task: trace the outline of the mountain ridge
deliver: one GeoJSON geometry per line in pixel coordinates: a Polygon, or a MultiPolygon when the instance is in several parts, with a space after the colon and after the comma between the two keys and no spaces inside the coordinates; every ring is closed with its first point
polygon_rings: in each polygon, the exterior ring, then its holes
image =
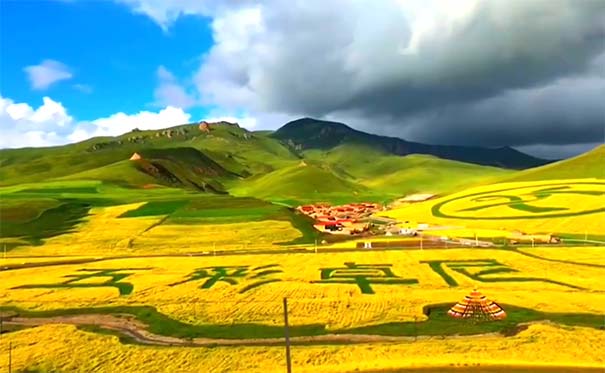
{"type": "Polygon", "coordinates": [[[494,166],[515,169],[522,169],[540,166],[551,163],[551,161],[540,159],[521,152],[510,147],[490,148],[466,146],[444,145],[433,145],[409,141],[396,137],[376,135],[353,129],[344,123],[319,120],[307,117],[288,122],[270,135],[284,142],[297,150],[318,149],[329,149],[345,143],[359,143],[383,150],[390,154],[402,156],[412,154],[423,154],[436,156],[440,158],[488,166],[494,166]]]}

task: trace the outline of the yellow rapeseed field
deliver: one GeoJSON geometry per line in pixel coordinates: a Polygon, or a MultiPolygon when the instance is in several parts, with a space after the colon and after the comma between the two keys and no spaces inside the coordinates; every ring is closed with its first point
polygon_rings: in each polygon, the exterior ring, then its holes
{"type": "Polygon", "coordinates": [[[72,232],[47,239],[42,246],[22,246],[8,254],[21,256],[36,255],[50,255],[54,256],[65,255],[101,255],[105,256],[200,252],[205,251],[239,249],[270,249],[274,244],[293,240],[301,236],[300,232],[292,226],[290,222],[282,221],[270,221],[225,224],[189,224],[183,225],[161,224],[165,216],[120,218],[120,215],[144,205],[144,202],[107,207],[93,208],[89,217],[72,232]]]}
{"type": "MultiPolygon", "coordinates": [[[[292,365],[294,371],[306,373],[331,373],[419,367],[453,367],[478,366],[503,365],[538,366],[555,368],[569,366],[602,367],[605,363],[605,356],[601,353],[605,342],[605,332],[590,328],[566,328],[545,324],[535,324],[513,337],[489,336],[442,339],[436,338],[392,344],[329,345],[323,346],[292,346],[292,365]]],[[[12,343],[13,371],[32,370],[70,372],[115,372],[130,373],[163,371],[179,373],[202,372],[242,372],[259,373],[282,372],[286,369],[283,346],[191,348],[187,347],[155,347],[120,344],[117,337],[88,333],[67,325],[47,325],[4,335],[0,342],[0,371],[7,371],[8,343],[12,343]]]]}
{"type": "MultiPolygon", "coordinates": [[[[290,304],[290,320],[293,325],[321,323],[331,329],[423,319],[422,307],[426,304],[456,302],[476,286],[497,302],[552,312],[574,312],[605,313],[605,283],[596,279],[605,278],[605,268],[544,261],[508,251],[491,249],[451,249],[447,250],[430,250],[303,254],[139,258],[109,260],[86,264],[64,265],[0,272],[0,296],[4,304],[12,304],[32,309],[54,309],[110,305],[151,305],[174,318],[193,323],[250,323],[281,324],[281,298],[288,297],[290,304]],[[534,281],[482,282],[456,271],[455,263],[442,263],[444,271],[458,282],[458,287],[452,287],[424,261],[449,261],[486,260],[483,267],[466,267],[471,274],[488,269],[507,268],[516,272],[485,275],[486,279],[509,278],[530,278],[534,281]],[[373,294],[365,293],[353,277],[328,278],[321,284],[321,268],[334,268],[346,276],[346,263],[353,265],[378,265],[373,270],[354,269],[367,274],[373,294]],[[102,277],[86,277],[73,283],[99,286],[67,288],[52,287],[74,278],[65,276],[84,275],[108,269],[121,271],[107,273],[102,277]],[[116,285],[102,285],[118,274],[129,274],[119,282],[133,284],[133,292],[121,295],[116,285]],[[221,271],[225,271],[232,283],[220,279],[206,288],[200,288],[221,271]],[[387,283],[398,280],[417,280],[417,284],[387,283]],[[197,271],[198,279],[185,281],[197,271]],[[545,280],[557,281],[564,284],[549,283],[545,280]],[[341,279],[350,283],[333,283],[341,279]],[[375,283],[377,279],[388,284],[375,283]],[[49,286],[35,288],[41,284],[49,286]],[[30,288],[17,288],[26,285],[30,288]]],[[[605,250],[594,248],[596,257],[605,258],[605,250]]]]}
{"type": "Polygon", "coordinates": [[[576,179],[572,180],[556,180],[506,183],[481,186],[469,189],[433,200],[406,206],[387,211],[381,214],[401,220],[411,220],[439,225],[506,231],[520,230],[529,233],[546,232],[605,234],[605,210],[605,181],[598,179],[576,179]]]}
{"type": "Polygon", "coordinates": [[[138,236],[133,242],[132,248],[138,252],[156,252],[160,250],[167,252],[188,252],[211,251],[215,247],[220,250],[241,249],[267,249],[276,243],[291,241],[301,236],[300,232],[291,226],[291,222],[266,220],[259,222],[220,224],[186,225],[162,224],[138,236]]]}

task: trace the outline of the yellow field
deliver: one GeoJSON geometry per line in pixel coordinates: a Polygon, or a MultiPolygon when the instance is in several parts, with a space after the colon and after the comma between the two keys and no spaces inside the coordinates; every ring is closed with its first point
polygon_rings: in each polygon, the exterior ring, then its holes
{"type": "MultiPolygon", "coordinates": [[[[0,261],[0,268],[30,263],[91,259],[89,263],[65,264],[0,271],[0,306],[15,306],[31,310],[40,310],[110,306],[152,306],[172,318],[193,324],[244,324],[283,325],[282,298],[288,298],[290,325],[295,326],[321,324],[332,330],[427,319],[422,307],[432,304],[454,304],[475,288],[503,306],[512,305],[545,312],[605,314],[605,247],[521,247],[514,250],[472,248],[383,251],[372,249],[349,252],[324,252],[326,247],[347,249],[368,238],[331,245],[320,245],[316,254],[309,245],[307,253],[220,255],[220,251],[247,249],[285,249],[276,243],[294,240],[302,234],[286,221],[191,225],[169,224],[163,217],[119,218],[124,212],[138,208],[142,203],[91,209],[91,215],[73,232],[45,240],[44,245],[19,247],[0,261]],[[193,252],[208,254],[201,256],[186,255],[193,252]]],[[[349,345],[295,346],[292,352],[295,372],[346,372],[420,366],[491,364],[602,366],[604,362],[605,331],[593,328],[571,327],[540,322],[512,337],[489,335],[441,339],[420,337],[419,341],[349,345]]],[[[479,187],[441,198],[384,212],[386,216],[445,228],[425,232],[430,235],[486,238],[511,236],[513,231],[604,234],[605,212],[590,212],[605,206],[605,182],[596,180],[571,180],[569,190],[559,181],[512,183],[479,187]]],[[[43,371],[82,372],[134,372],[163,370],[173,372],[261,372],[284,371],[283,347],[157,347],[121,344],[116,337],[88,333],[67,325],[48,325],[1,335],[0,344],[0,371],[6,371],[7,342],[13,342],[13,370],[37,368],[43,371]]],[[[402,237],[374,237],[372,241],[406,239],[402,237]]]]}
{"type": "Polygon", "coordinates": [[[605,265],[605,256],[603,255],[604,247],[554,247],[537,247],[533,248],[529,247],[520,249],[520,251],[552,259],[570,261],[582,263],[596,264],[605,265]]]}
{"type": "MultiPolygon", "coordinates": [[[[174,318],[193,323],[218,323],[251,322],[270,324],[281,324],[281,299],[288,296],[290,304],[290,320],[293,325],[320,323],[334,329],[424,318],[422,306],[433,303],[456,302],[476,286],[499,303],[511,304],[551,312],[576,312],[605,313],[605,283],[596,279],[605,278],[605,268],[593,267],[545,261],[502,250],[451,249],[441,250],[302,254],[140,258],[109,260],[86,264],[62,265],[0,272],[0,297],[4,304],[13,304],[32,309],[54,309],[108,305],[147,304],[174,318]],[[385,264],[399,278],[417,280],[418,284],[370,284],[374,294],[363,294],[360,286],[350,279],[351,283],[312,283],[321,280],[320,268],[342,268],[346,262],[361,264],[385,264]],[[421,261],[440,260],[472,260],[496,260],[498,268],[505,267],[517,271],[503,274],[485,275],[485,279],[500,278],[531,278],[535,281],[487,282],[475,280],[443,264],[444,270],[458,282],[458,287],[450,287],[442,277],[421,261]],[[131,274],[120,282],[131,283],[135,287],[130,295],[120,295],[116,286],[61,288],[52,287],[69,279],[62,276],[82,274],[83,270],[124,269],[116,273],[131,274]],[[231,274],[234,266],[248,266],[245,277],[233,277],[235,284],[219,281],[207,289],[199,288],[216,273],[213,268],[226,267],[231,274]],[[253,268],[269,265],[278,272],[254,279],[253,275],[262,271],[253,268]],[[206,268],[206,275],[196,281],[184,282],[197,268],[206,268]],[[242,292],[248,285],[265,279],[279,280],[242,292]],[[21,285],[51,284],[51,287],[15,289],[21,285]],[[544,279],[554,280],[564,284],[548,283],[544,279]],[[578,290],[565,284],[584,289],[578,290]]],[[[75,284],[102,284],[111,277],[86,277],[75,284]]],[[[605,249],[595,247],[592,255],[601,261],[605,260],[605,249]]],[[[473,273],[493,267],[487,266],[467,268],[473,273]]]]}
{"type": "MultiPolygon", "coordinates": [[[[544,324],[537,324],[513,337],[492,336],[454,339],[421,339],[415,342],[392,344],[370,344],[335,346],[292,346],[292,365],[294,371],[309,373],[334,373],[411,367],[474,366],[481,361],[481,366],[498,365],[573,366],[602,367],[605,363],[605,356],[601,353],[605,339],[604,332],[589,328],[565,328],[544,324]]],[[[163,371],[170,372],[245,372],[256,373],[283,372],[285,368],[284,347],[221,347],[209,348],[166,347],[158,348],[121,344],[116,337],[98,335],[77,330],[73,326],[61,325],[49,325],[7,334],[0,341],[0,371],[7,371],[8,343],[13,343],[13,371],[37,368],[44,371],[79,372],[115,372],[130,373],[163,371]]]]}
{"type": "Polygon", "coordinates": [[[160,224],[165,216],[122,218],[118,217],[126,212],[136,209],[145,203],[137,203],[108,207],[93,208],[89,217],[76,228],[74,232],[47,239],[42,246],[21,246],[10,254],[23,256],[32,255],[101,255],[105,256],[118,255],[132,255],[212,251],[214,247],[221,250],[240,249],[266,249],[278,242],[285,242],[298,238],[301,234],[287,221],[270,221],[224,224],[184,225],[160,224]]]}
{"type": "Polygon", "coordinates": [[[520,230],[529,233],[546,232],[605,234],[605,210],[605,181],[598,179],[576,179],[574,180],[554,180],[531,182],[520,182],[497,184],[476,187],[436,199],[399,208],[384,212],[382,215],[402,220],[411,220],[439,225],[506,231],[520,230]]]}

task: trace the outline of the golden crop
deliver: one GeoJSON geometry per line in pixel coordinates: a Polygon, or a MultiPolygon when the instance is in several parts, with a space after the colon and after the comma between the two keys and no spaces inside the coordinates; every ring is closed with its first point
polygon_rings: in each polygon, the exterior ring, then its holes
{"type": "MultiPolygon", "coordinates": [[[[530,182],[521,182],[485,185],[469,189],[433,200],[406,206],[387,211],[381,214],[400,220],[410,220],[437,225],[465,227],[471,230],[481,228],[490,230],[509,231],[519,230],[529,233],[545,232],[605,234],[603,223],[605,219],[605,212],[583,213],[587,211],[601,209],[605,204],[605,194],[597,195],[605,190],[605,181],[597,179],[578,179],[576,180],[553,180],[530,182]],[[509,207],[520,200],[523,206],[516,208],[509,207]],[[444,217],[434,213],[433,209],[438,207],[444,217]],[[567,216],[553,216],[558,214],[567,216]],[[467,209],[480,208],[475,210],[467,209]]],[[[459,236],[464,235],[460,231],[459,236]]]]}
{"type": "Polygon", "coordinates": [[[212,251],[215,246],[218,250],[241,249],[266,249],[279,242],[287,242],[300,237],[300,232],[291,226],[291,222],[266,220],[261,222],[255,222],[220,224],[188,225],[163,224],[145,232],[134,239],[132,246],[134,251],[141,252],[155,252],[159,250],[165,252],[187,252],[212,251]]]}
{"type": "MultiPolygon", "coordinates": [[[[535,324],[513,337],[486,336],[442,339],[438,338],[422,339],[412,342],[382,344],[378,343],[354,345],[292,346],[292,365],[294,371],[308,373],[328,373],[422,367],[475,366],[480,362],[481,366],[501,365],[540,366],[552,368],[570,366],[603,367],[605,359],[599,346],[604,346],[605,332],[589,328],[564,328],[547,324],[535,324]]],[[[12,343],[13,371],[30,370],[73,372],[118,372],[128,373],[143,372],[166,371],[178,373],[201,372],[243,372],[258,373],[281,372],[285,371],[285,354],[282,346],[192,348],[186,347],[156,347],[121,344],[116,337],[88,333],[67,325],[48,325],[4,335],[0,342],[0,371],[7,371],[8,343],[12,343]]]]}
{"type": "Polygon", "coordinates": [[[93,208],[90,215],[74,232],[47,239],[42,246],[23,246],[13,252],[20,256],[34,255],[38,256],[43,255],[55,256],[60,255],[132,255],[212,251],[215,246],[217,250],[242,249],[268,249],[275,243],[291,241],[301,236],[300,232],[293,227],[290,222],[280,221],[267,221],[242,223],[190,225],[160,224],[165,216],[121,218],[119,216],[144,204],[137,203],[116,206],[93,208]]]}
{"type": "MultiPolygon", "coordinates": [[[[302,254],[138,258],[109,260],[86,264],[65,265],[0,272],[0,297],[5,304],[13,304],[33,309],[55,309],[94,306],[140,304],[152,305],[172,317],[192,323],[238,323],[251,322],[271,324],[281,323],[281,298],[288,297],[290,305],[290,322],[294,325],[321,323],[335,329],[425,318],[421,309],[426,304],[456,302],[475,286],[496,302],[551,312],[574,312],[605,313],[605,283],[596,279],[605,278],[605,268],[593,267],[546,261],[503,250],[485,249],[450,249],[446,250],[430,250],[302,254]],[[363,294],[359,285],[350,278],[351,283],[312,283],[321,280],[320,268],[342,268],[347,261],[357,264],[388,264],[398,278],[418,280],[418,284],[370,284],[375,294],[363,294]],[[466,260],[470,259],[492,259],[516,272],[491,275],[487,278],[509,277],[534,278],[538,280],[527,282],[481,282],[454,271],[444,264],[444,270],[458,282],[459,286],[451,287],[422,260],[466,260]],[[134,285],[132,294],[120,296],[118,289],[113,286],[70,288],[39,288],[13,289],[20,286],[38,284],[59,284],[69,279],[63,276],[81,274],[80,269],[121,269],[130,275],[121,281],[134,285]],[[251,277],[232,277],[236,283],[230,284],[220,280],[206,289],[200,288],[214,273],[213,268],[224,267],[232,272],[234,266],[248,266],[248,274],[254,274],[254,267],[273,265],[279,272],[260,279],[278,279],[241,293],[246,287],[259,280],[251,277]],[[199,268],[207,268],[206,276],[193,281],[183,282],[199,268]],[[586,289],[580,290],[540,280],[549,279],[586,289]]],[[[76,282],[80,284],[99,284],[109,281],[111,277],[93,277],[76,282]]],[[[605,257],[604,249],[594,248],[594,256],[605,257]]],[[[469,268],[475,272],[489,268],[469,268]]]]}

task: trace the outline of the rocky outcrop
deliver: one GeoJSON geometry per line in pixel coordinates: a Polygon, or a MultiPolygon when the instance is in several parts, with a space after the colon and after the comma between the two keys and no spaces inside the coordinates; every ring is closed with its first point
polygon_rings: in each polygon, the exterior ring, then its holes
{"type": "Polygon", "coordinates": [[[205,121],[201,121],[198,127],[201,132],[204,132],[209,133],[210,131],[210,125],[209,123],[205,121]]]}

